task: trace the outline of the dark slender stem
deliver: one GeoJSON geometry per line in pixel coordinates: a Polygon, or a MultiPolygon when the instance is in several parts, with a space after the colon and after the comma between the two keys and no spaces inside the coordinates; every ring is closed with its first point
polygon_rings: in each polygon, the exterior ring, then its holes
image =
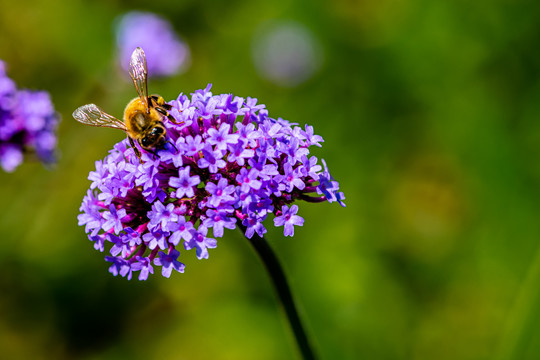
{"type": "MultiPolygon", "coordinates": [[[[255,232],[251,239],[248,239],[262,261],[271,278],[273,285],[286,314],[300,351],[305,360],[316,359],[314,352],[309,340],[300,320],[286,277],[277,257],[269,245],[263,237],[259,237],[255,232]]],[[[239,224],[240,229],[245,235],[246,229],[245,225],[239,224]]]]}

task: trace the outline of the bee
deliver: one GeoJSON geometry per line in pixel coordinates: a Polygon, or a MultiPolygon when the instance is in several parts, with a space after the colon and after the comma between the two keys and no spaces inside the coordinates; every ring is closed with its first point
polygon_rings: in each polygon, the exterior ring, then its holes
{"type": "Polygon", "coordinates": [[[172,108],[160,95],[152,95],[148,96],[147,83],[147,64],[144,52],[140,47],[137,47],[132,54],[129,65],[129,73],[135,86],[138,96],[129,102],[124,111],[123,121],[105,112],[100,108],[94,104],[88,104],[80,107],[75,110],[72,115],[78,121],[84,124],[92,126],[113,128],[123,130],[126,134],[139,160],[141,160],[141,155],[140,150],[136,147],[135,142],[139,144],[142,149],[149,151],[161,146],[166,142],[166,129],[163,122],[164,118],[168,118],[173,124],[178,124],[174,117],[167,112],[172,108]]]}

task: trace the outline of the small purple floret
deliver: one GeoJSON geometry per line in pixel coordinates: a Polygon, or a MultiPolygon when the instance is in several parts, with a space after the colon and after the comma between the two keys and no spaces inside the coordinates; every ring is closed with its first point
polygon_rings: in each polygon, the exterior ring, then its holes
{"type": "Polygon", "coordinates": [[[163,252],[159,252],[159,257],[154,259],[154,265],[158,266],[162,266],[162,276],[169,278],[171,274],[173,269],[181,273],[185,272],[184,271],[185,265],[177,260],[180,254],[178,250],[174,249],[168,254],[163,252]]]}
{"type": "Polygon", "coordinates": [[[137,262],[131,264],[131,270],[136,271],[140,271],[140,273],[138,279],[141,280],[147,280],[149,274],[153,274],[154,273],[153,268],[151,264],[152,260],[148,257],[146,257],[136,256],[136,258],[137,262]]]}
{"type": "Polygon", "coordinates": [[[294,236],[294,225],[298,226],[302,226],[304,222],[304,219],[296,214],[298,210],[298,206],[293,204],[290,209],[284,204],[281,210],[281,215],[274,218],[274,222],[276,226],[284,226],[284,236],[294,236]]]}
{"type": "Polygon", "coordinates": [[[200,179],[199,175],[190,176],[190,166],[188,166],[179,170],[179,177],[170,177],[169,184],[172,188],[176,188],[176,192],[174,194],[176,198],[180,198],[184,197],[190,198],[194,196],[194,187],[200,183],[200,179]]]}

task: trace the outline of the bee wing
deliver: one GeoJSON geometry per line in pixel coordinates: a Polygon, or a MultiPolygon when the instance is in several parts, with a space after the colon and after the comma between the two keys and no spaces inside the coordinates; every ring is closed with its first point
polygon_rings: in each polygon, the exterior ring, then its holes
{"type": "Polygon", "coordinates": [[[110,115],[105,112],[100,108],[94,104],[87,104],[76,109],[72,114],[75,119],[80,122],[87,125],[101,127],[108,127],[122,130],[127,132],[127,129],[124,122],[110,115]]]}
{"type": "Polygon", "coordinates": [[[147,78],[147,64],[145,54],[141,47],[137,47],[134,51],[131,56],[129,67],[129,73],[134,83],[137,92],[140,98],[144,105],[148,108],[148,101],[147,78]]]}

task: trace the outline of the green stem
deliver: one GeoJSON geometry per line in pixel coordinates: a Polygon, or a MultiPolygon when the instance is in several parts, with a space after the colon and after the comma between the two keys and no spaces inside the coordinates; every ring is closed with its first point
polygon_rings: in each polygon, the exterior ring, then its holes
{"type": "MultiPolygon", "coordinates": [[[[300,320],[285,274],[274,252],[264,238],[259,236],[255,233],[249,241],[262,261],[271,278],[274,288],[283,307],[301,353],[305,360],[316,359],[314,352],[309,340],[300,320]]],[[[245,236],[246,227],[240,223],[239,226],[245,236]]]]}

